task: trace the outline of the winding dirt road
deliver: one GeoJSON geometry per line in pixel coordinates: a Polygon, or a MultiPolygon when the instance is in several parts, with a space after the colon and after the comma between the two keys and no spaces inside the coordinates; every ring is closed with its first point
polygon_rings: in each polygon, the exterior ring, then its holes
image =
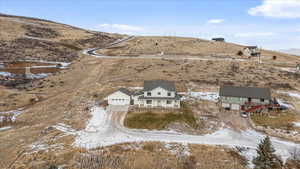
{"type": "MultiPolygon", "coordinates": [[[[255,154],[255,150],[258,143],[266,136],[253,130],[247,130],[240,133],[227,128],[223,129],[211,134],[201,135],[192,135],[174,132],[172,131],[154,131],[135,129],[129,129],[124,127],[123,123],[127,113],[128,106],[109,106],[106,111],[104,108],[95,106],[92,110],[92,117],[85,130],[74,133],[71,130],[70,133],[77,135],[74,145],[80,147],[91,149],[92,148],[110,146],[115,144],[131,142],[143,142],[152,141],[181,143],[215,145],[221,145],[231,147],[243,147],[247,149],[245,155],[252,158],[255,154]]],[[[290,142],[283,141],[272,137],[271,139],[278,155],[279,155],[285,160],[290,157],[290,153],[296,148],[300,149],[300,145],[290,142]]]]}

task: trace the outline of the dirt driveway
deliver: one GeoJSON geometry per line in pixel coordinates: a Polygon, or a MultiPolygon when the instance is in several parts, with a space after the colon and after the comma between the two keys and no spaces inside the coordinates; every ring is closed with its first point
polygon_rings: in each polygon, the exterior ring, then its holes
{"type": "Polygon", "coordinates": [[[240,116],[240,112],[238,111],[231,111],[221,110],[219,114],[218,115],[219,119],[220,119],[227,125],[231,127],[235,130],[238,131],[244,130],[251,129],[250,122],[249,124],[248,118],[244,118],[240,116]]]}
{"type": "Polygon", "coordinates": [[[109,105],[110,106],[107,106],[106,110],[109,112],[113,112],[111,113],[118,112],[126,112],[127,113],[129,109],[129,105],[109,105]]]}

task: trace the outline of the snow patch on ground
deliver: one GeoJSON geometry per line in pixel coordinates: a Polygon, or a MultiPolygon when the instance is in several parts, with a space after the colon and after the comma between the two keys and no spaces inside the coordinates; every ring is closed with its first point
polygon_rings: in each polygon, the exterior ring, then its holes
{"type": "Polygon", "coordinates": [[[300,93],[292,92],[288,92],[282,91],[284,92],[278,92],[289,96],[300,100],[300,93]]]}
{"type": "Polygon", "coordinates": [[[5,77],[14,77],[15,75],[11,73],[7,72],[0,72],[0,76],[5,77]]]}
{"type": "Polygon", "coordinates": [[[284,71],[293,73],[297,72],[296,68],[280,67],[277,69],[284,71]]]}
{"type": "Polygon", "coordinates": [[[164,147],[173,155],[180,156],[178,157],[189,156],[191,154],[190,151],[189,145],[185,143],[183,144],[167,143],[166,142],[164,147]]]}
{"type": "Polygon", "coordinates": [[[57,125],[51,126],[58,130],[67,134],[68,135],[74,135],[78,132],[70,126],[62,123],[58,123],[57,125]]]}
{"type": "MultiPolygon", "coordinates": [[[[51,74],[50,73],[46,74],[48,73],[41,73],[39,74],[35,74],[27,75],[27,78],[34,79],[42,79],[47,77],[51,74]]],[[[0,72],[0,76],[5,77],[7,77],[12,78],[16,76],[17,75],[7,72],[0,72]]]]}
{"type": "Polygon", "coordinates": [[[8,130],[12,128],[11,126],[5,126],[7,127],[2,127],[1,126],[0,131],[3,131],[8,130]]]}
{"type": "Polygon", "coordinates": [[[300,122],[294,122],[293,124],[295,125],[293,126],[300,127],[300,122]]]}
{"type": "Polygon", "coordinates": [[[11,117],[13,123],[14,122],[15,122],[18,115],[20,115],[22,113],[21,109],[17,110],[16,110],[4,112],[0,112],[0,122],[2,122],[4,118],[3,116],[9,115],[13,117],[11,117]]]}
{"type": "Polygon", "coordinates": [[[34,79],[42,79],[47,77],[51,74],[43,73],[39,73],[41,74],[35,74],[27,75],[27,78],[34,79]]]}
{"type": "Polygon", "coordinates": [[[219,95],[217,92],[188,92],[188,95],[194,98],[200,99],[201,100],[205,100],[209,101],[216,102],[218,101],[219,95]]]}

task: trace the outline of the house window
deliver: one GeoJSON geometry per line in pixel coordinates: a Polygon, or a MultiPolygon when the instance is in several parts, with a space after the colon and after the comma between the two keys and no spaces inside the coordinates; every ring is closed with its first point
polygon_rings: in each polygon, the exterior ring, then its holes
{"type": "Polygon", "coordinates": [[[171,96],[171,92],[168,92],[167,95],[170,96],[171,96]]]}
{"type": "Polygon", "coordinates": [[[147,92],[147,96],[151,96],[151,92],[147,92]]]}
{"type": "Polygon", "coordinates": [[[152,100],[147,100],[146,103],[148,104],[152,104],[152,100]]]}
{"type": "Polygon", "coordinates": [[[264,102],[266,100],[262,98],[262,99],[259,100],[262,102],[264,102]]]}
{"type": "Polygon", "coordinates": [[[158,95],[161,95],[161,92],[158,92],[158,95]]]}
{"type": "Polygon", "coordinates": [[[171,104],[171,101],[169,100],[167,100],[167,104],[171,104]]]}
{"type": "Polygon", "coordinates": [[[251,102],[253,100],[250,98],[248,98],[248,102],[251,102]]]}

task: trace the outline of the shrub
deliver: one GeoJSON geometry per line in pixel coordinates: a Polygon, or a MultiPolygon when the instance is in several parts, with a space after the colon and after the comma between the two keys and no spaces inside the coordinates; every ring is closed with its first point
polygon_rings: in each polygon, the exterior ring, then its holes
{"type": "Polygon", "coordinates": [[[240,50],[241,51],[238,51],[237,55],[242,56],[243,54],[244,53],[240,50]]]}

